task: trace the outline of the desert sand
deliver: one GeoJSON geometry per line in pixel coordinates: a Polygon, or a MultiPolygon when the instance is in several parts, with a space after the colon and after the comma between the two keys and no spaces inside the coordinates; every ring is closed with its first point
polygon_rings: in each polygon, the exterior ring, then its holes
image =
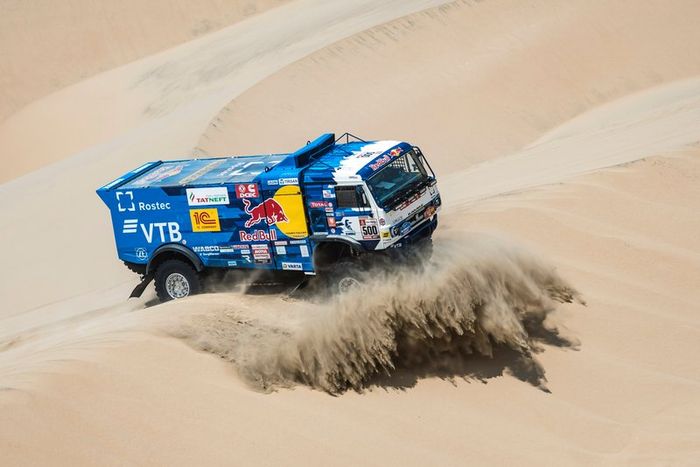
{"type": "MultiPolygon", "coordinates": [[[[6,24],[0,20],[0,50],[11,51],[6,67],[24,88],[3,88],[8,115],[0,124],[4,169],[0,179],[0,234],[4,244],[0,320],[0,452],[6,465],[239,465],[466,465],[696,464],[700,454],[700,215],[700,56],[696,52],[700,4],[693,1],[391,1],[334,1],[290,0],[286,2],[240,2],[223,16],[218,2],[201,3],[201,17],[218,18],[216,26],[191,40],[192,13],[182,10],[141,36],[150,39],[85,58],[80,74],[56,63],[41,77],[23,71],[40,45],[41,28],[24,26],[25,42],[8,42],[6,24]],[[284,299],[284,293],[253,294],[234,288],[153,307],[152,289],[140,299],[125,300],[138,279],[116,259],[108,213],[93,189],[147,160],[292,150],[318,133],[350,131],[367,139],[407,139],[421,146],[436,171],[444,201],[434,261],[422,274],[396,272],[365,297],[348,296],[333,304],[284,299]],[[408,359],[386,361],[410,320],[428,315],[464,333],[443,352],[445,340],[413,335],[408,359]],[[490,336],[485,342],[451,314],[452,303],[490,336]],[[327,368],[336,368],[360,390],[340,388],[327,368]],[[298,377],[311,355],[319,365],[298,377]],[[490,305],[484,312],[471,309],[474,299],[490,305]],[[537,319],[523,326],[519,309],[537,319]],[[455,352],[461,342],[473,355],[455,352]],[[372,364],[389,372],[372,375],[372,364]]],[[[137,2],[122,4],[119,18],[134,18],[133,31],[111,23],[94,1],[81,34],[105,44],[104,23],[119,41],[154,22],[137,2]]],[[[36,4],[19,16],[45,17],[36,4]]]]}

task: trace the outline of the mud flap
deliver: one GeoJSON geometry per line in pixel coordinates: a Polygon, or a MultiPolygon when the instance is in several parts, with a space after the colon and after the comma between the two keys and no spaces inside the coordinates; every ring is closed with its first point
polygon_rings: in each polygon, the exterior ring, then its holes
{"type": "Polygon", "coordinates": [[[142,294],[146,288],[154,278],[154,273],[150,273],[143,276],[142,281],[135,287],[131,293],[129,298],[139,298],[142,294]]]}

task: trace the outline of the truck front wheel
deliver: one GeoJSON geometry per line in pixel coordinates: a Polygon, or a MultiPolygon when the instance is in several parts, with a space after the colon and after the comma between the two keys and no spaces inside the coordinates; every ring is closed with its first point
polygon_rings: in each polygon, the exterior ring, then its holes
{"type": "Polygon", "coordinates": [[[182,298],[199,293],[201,289],[200,278],[194,268],[189,264],[183,261],[175,259],[170,259],[158,266],[155,275],[155,287],[158,298],[163,302],[182,298]]]}
{"type": "Polygon", "coordinates": [[[333,267],[329,276],[329,286],[331,293],[335,293],[344,294],[360,288],[363,280],[362,270],[357,261],[346,259],[348,260],[342,260],[333,267]]]}

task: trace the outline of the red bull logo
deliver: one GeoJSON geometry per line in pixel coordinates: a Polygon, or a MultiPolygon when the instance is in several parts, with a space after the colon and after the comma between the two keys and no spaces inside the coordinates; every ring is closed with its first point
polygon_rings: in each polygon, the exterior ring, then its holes
{"type": "Polygon", "coordinates": [[[250,200],[244,198],[243,200],[245,212],[251,217],[245,223],[245,227],[249,228],[265,220],[269,226],[282,222],[288,222],[289,220],[279,202],[272,198],[265,199],[265,200],[256,206],[252,206],[250,200]]]}

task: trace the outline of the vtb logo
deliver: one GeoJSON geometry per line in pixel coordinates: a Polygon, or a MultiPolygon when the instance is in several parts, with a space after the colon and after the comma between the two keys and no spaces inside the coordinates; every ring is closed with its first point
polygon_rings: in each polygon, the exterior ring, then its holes
{"type": "Polygon", "coordinates": [[[190,216],[193,232],[217,232],[221,231],[218,214],[218,210],[215,208],[211,208],[207,209],[202,209],[190,210],[190,216]]]}

